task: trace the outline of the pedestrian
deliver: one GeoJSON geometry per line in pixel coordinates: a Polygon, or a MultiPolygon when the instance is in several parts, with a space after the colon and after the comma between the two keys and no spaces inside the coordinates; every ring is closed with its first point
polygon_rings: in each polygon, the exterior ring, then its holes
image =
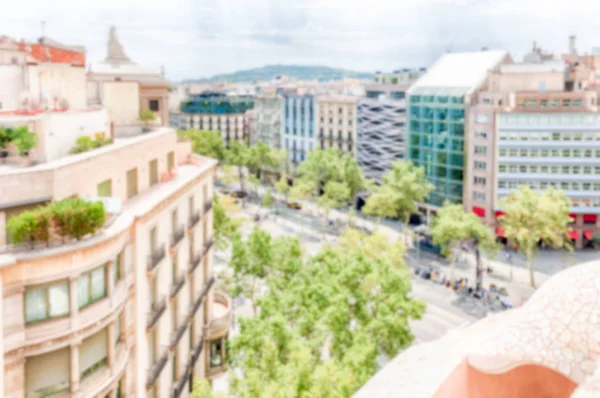
{"type": "Polygon", "coordinates": [[[507,251],[505,255],[506,259],[506,260],[509,264],[511,259],[511,254],[507,251]]]}

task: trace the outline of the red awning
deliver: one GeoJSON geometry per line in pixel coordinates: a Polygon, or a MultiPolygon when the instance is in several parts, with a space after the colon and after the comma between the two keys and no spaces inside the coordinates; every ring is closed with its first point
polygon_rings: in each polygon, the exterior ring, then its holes
{"type": "Polygon", "coordinates": [[[577,240],[579,237],[578,233],[574,230],[571,230],[569,233],[569,235],[570,239],[575,240],[577,240]]]}
{"type": "Polygon", "coordinates": [[[504,237],[505,233],[504,229],[500,227],[497,227],[496,229],[496,233],[498,237],[504,237]]]}
{"type": "Polygon", "coordinates": [[[597,221],[597,215],[593,214],[584,214],[583,217],[583,222],[586,223],[591,223],[595,224],[597,221]]]}
{"type": "Polygon", "coordinates": [[[497,218],[505,214],[503,211],[496,211],[496,218],[497,218]]]}
{"type": "Polygon", "coordinates": [[[589,231],[587,230],[583,232],[583,234],[586,239],[591,241],[592,239],[592,231],[589,231]]]}
{"type": "Polygon", "coordinates": [[[485,217],[486,212],[485,209],[484,209],[480,207],[475,207],[475,205],[472,209],[473,213],[480,217],[485,217]]]}
{"type": "Polygon", "coordinates": [[[576,219],[576,214],[569,214],[569,217],[573,219],[574,222],[576,219]]]}

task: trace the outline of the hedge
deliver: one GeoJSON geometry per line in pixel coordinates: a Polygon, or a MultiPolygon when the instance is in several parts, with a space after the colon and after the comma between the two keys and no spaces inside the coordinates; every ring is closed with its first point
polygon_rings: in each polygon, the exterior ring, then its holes
{"type": "Polygon", "coordinates": [[[52,237],[59,237],[64,241],[70,239],[78,240],[87,235],[92,234],[102,228],[106,220],[106,213],[102,202],[90,202],[77,198],[71,198],[53,202],[47,205],[30,211],[26,211],[17,216],[10,219],[7,226],[14,243],[24,243],[28,242],[32,244],[43,242],[47,244],[52,237]]]}

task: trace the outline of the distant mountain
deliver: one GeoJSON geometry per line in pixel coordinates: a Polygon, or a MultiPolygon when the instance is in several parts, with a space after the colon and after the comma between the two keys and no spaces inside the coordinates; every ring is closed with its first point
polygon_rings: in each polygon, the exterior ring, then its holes
{"type": "Polygon", "coordinates": [[[319,80],[323,81],[330,80],[339,80],[345,78],[349,78],[372,79],[374,75],[370,73],[352,71],[343,69],[319,66],[281,65],[268,65],[263,67],[239,71],[227,74],[218,74],[210,78],[185,80],[184,82],[241,82],[270,81],[281,75],[301,80],[319,80]]]}

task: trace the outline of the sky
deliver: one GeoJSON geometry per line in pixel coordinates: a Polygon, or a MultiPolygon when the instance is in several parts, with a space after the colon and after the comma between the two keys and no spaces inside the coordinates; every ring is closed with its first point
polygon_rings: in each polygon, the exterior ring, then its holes
{"type": "Polygon", "coordinates": [[[0,15],[0,35],[7,35],[17,39],[34,40],[41,36],[44,20],[46,35],[65,44],[84,45],[87,50],[87,62],[92,64],[105,58],[109,26],[115,24],[120,39],[128,56],[141,65],[157,71],[164,65],[167,77],[174,81],[190,78],[198,78],[271,64],[323,65],[368,72],[392,70],[405,67],[427,67],[446,51],[474,51],[483,47],[508,50],[517,59],[530,50],[534,40],[543,48],[555,53],[567,51],[569,34],[577,35],[577,47],[582,54],[600,46],[600,38],[597,19],[600,14],[600,1],[593,0],[276,0],[1,0],[2,8],[0,15]]]}

